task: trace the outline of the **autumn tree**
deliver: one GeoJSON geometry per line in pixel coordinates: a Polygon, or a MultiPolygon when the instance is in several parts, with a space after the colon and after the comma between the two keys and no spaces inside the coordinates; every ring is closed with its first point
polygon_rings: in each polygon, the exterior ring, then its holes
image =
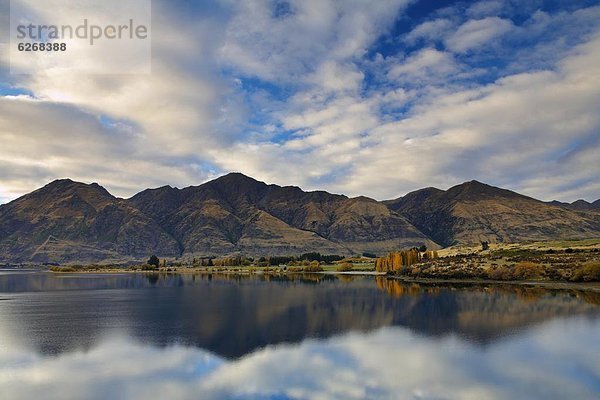
{"type": "MultiPolygon", "coordinates": [[[[413,249],[390,253],[386,256],[378,258],[376,261],[376,271],[381,272],[400,271],[404,271],[408,269],[408,267],[421,261],[421,254],[417,248],[413,248],[413,249]]],[[[438,256],[436,252],[434,256],[438,256]]],[[[431,255],[433,258],[433,251],[431,255]]]]}

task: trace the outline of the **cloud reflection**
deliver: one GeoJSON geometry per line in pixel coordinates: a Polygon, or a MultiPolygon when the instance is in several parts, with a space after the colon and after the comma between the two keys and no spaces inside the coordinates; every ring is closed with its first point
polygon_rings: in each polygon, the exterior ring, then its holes
{"type": "Polygon", "coordinates": [[[177,399],[262,399],[428,399],[597,398],[600,394],[600,345],[596,337],[600,329],[600,320],[583,317],[556,319],[484,347],[477,346],[454,335],[437,338],[421,336],[401,327],[387,327],[368,333],[353,332],[323,340],[309,339],[295,345],[267,346],[236,360],[227,360],[199,348],[176,345],[160,348],[136,341],[132,338],[114,337],[103,341],[90,350],[65,353],[56,357],[45,357],[27,349],[4,349],[0,354],[0,391],[4,399],[60,398],[113,399],[147,399],[154,398],[177,399]]]}

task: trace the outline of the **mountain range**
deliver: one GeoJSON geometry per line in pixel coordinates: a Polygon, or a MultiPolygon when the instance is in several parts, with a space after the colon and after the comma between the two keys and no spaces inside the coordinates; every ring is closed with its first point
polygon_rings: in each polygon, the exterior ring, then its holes
{"type": "Polygon", "coordinates": [[[366,252],[380,254],[393,250],[421,245],[436,248],[459,244],[470,244],[485,240],[492,242],[514,242],[557,239],[576,239],[600,237],[600,202],[588,203],[582,200],[572,203],[544,202],[509,191],[474,181],[455,186],[445,191],[434,188],[421,189],[397,199],[381,202],[363,196],[353,198],[321,191],[306,192],[295,186],[269,185],[238,173],[232,173],[201,185],[179,189],[168,186],[145,190],[128,199],[117,198],[98,184],[85,184],[66,179],[58,180],[0,207],[0,263],[51,263],[106,262],[142,260],[155,253],[161,257],[200,257],[238,254],[253,255],[295,255],[310,251],[348,255],[366,252]]]}

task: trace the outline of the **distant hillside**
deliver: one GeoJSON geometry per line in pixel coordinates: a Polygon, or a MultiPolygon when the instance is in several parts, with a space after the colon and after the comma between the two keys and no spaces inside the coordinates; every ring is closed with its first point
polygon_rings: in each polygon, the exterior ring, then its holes
{"type": "Polygon", "coordinates": [[[155,220],[180,243],[184,253],[203,254],[223,254],[235,252],[250,254],[296,254],[307,251],[319,251],[323,253],[350,254],[366,251],[381,252],[394,248],[426,244],[432,247],[437,246],[405,219],[377,201],[362,197],[351,199],[341,195],[334,195],[323,191],[305,192],[296,187],[282,187],[263,183],[235,172],[197,187],[189,187],[181,190],[168,187],[144,191],[130,199],[130,204],[155,220]]]}
{"type": "Polygon", "coordinates": [[[431,247],[438,247],[404,218],[377,201],[365,198],[349,198],[324,192],[303,192],[300,188],[268,185],[240,174],[230,174],[200,186],[178,189],[167,187],[146,190],[128,200],[117,199],[97,184],[88,185],[67,180],[57,180],[42,188],[0,207],[0,262],[78,262],[143,259],[154,253],[163,257],[224,255],[235,253],[258,255],[299,254],[310,251],[348,255],[365,251],[384,252],[397,248],[425,244],[431,247]]]}
{"type": "Polygon", "coordinates": [[[445,191],[433,188],[418,190],[398,199],[384,202],[390,209],[403,215],[431,239],[444,246],[477,243],[484,240],[492,242],[511,242],[558,239],[580,239],[600,236],[600,215],[597,211],[583,208],[546,203],[511,191],[491,186],[475,181],[471,181],[453,187],[445,191]]]}
{"type": "Polygon", "coordinates": [[[418,190],[396,200],[381,202],[365,197],[350,198],[322,191],[306,192],[297,187],[269,185],[238,173],[232,173],[201,185],[179,189],[168,186],[145,190],[129,199],[117,199],[99,185],[78,183],[67,179],[55,181],[10,203],[0,206],[0,262],[77,262],[142,260],[153,254],[165,257],[219,256],[240,253],[253,256],[270,255],[297,255],[309,251],[346,255],[368,252],[379,254],[424,244],[431,248],[456,244],[477,243],[482,240],[505,242],[600,237],[600,212],[596,207],[598,203],[576,202],[572,204],[545,203],[514,192],[471,181],[445,191],[434,188],[418,190]]]}
{"type": "Polygon", "coordinates": [[[0,260],[15,262],[64,262],[110,260],[144,257],[159,248],[164,255],[176,255],[180,252],[177,243],[156,222],[133,207],[125,200],[117,199],[97,184],[88,185],[67,180],[57,180],[8,204],[0,206],[0,260]]]}
{"type": "Polygon", "coordinates": [[[595,210],[600,211],[600,200],[597,200],[591,203],[581,199],[570,203],[560,202],[556,200],[548,203],[549,204],[558,206],[574,210],[585,211],[595,210]]]}

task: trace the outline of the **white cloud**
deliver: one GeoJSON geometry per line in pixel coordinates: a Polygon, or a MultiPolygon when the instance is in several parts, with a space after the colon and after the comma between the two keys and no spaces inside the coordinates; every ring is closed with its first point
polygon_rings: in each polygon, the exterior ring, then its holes
{"type": "Polygon", "coordinates": [[[463,53],[475,48],[490,44],[495,39],[501,36],[511,30],[513,25],[510,21],[496,17],[487,17],[487,18],[476,20],[469,20],[459,27],[454,34],[447,38],[445,42],[447,47],[451,50],[458,53],[463,53]]]}
{"type": "Polygon", "coordinates": [[[478,1],[467,8],[466,13],[469,17],[474,18],[480,18],[484,17],[497,15],[501,13],[505,6],[504,1],[496,0],[478,1]]]}
{"type": "Polygon", "coordinates": [[[388,35],[408,1],[291,1],[286,13],[275,15],[273,1],[221,1],[214,12],[187,13],[166,2],[153,3],[153,74],[149,76],[77,76],[56,75],[20,77],[6,75],[7,58],[0,59],[1,86],[33,95],[7,95],[0,99],[0,176],[0,197],[7,199],[28,192],[54,178],[63,177],[102,183],[118,195],[127,196],[147,186],[197,184],[221,171],[237,170],[267,181],[384,199],[431,184],[444,188],[464,180],[477,179],[523,191],[528,195],[569,200],[582,197],[593,200],[598,197],[597,170],[598,146],[593,137],[599,126],[596,111],[600,86],[594,65],[599,65],[597,39],[599,7],[553,13],[538,11],[518,26],[496,16],[498,2],[482,2],[471,5],[468,18],[486,18],[464,21],[464,5],[437,13],[405,35],[394,39],[388,35]],[[406,56],[402,45],[421,45],[406,56]],[[476,64],[489,61],[490,69],[476,64]]]}
{"type": "Polygon", "coordinates": [[[235,3],[234,16],[227,28],[225,42],[221,50],[221,56],[224,63],[238,69],[245,74],[271,81],[290,83],[290,81],[302,80],[304,74],[313,72],[327,60],[340,61],[362,56],[372,42],[389,27],[403,7],[408,4],[408,0],[388,0],[371,3],[356,1],[318,0],[298,0],[289,2],[291,13],[283,17],[274,15],[271,2],[255,0],[235,3]]]}
{"type": "Polygon", "coordinates": [[[390,79],[399,79],[402,81],[426,81],[434,80],[438,81],[447,77],[448,75],[456,73],[459,70],[452,54],[447,52],[439,51],[433,48],[425,48],[412,55],[407,59],[391,68],[389,72],[390,79]]]}
{"type": "Polygon", "coordinates": [[[355,92],[359,90],[363,80],[364,74],[356,69],[353,65],[344,65],[332,61],[328,61],[319,66],[316,71],[307,78],[308,81],[324,91],[325,95],[332,92],[355,92]]]}
{"type": "MultiPolygon", "coordinates": [[[[344,188],[349,192],[367,189],[381,197],[400,195],[381,188],[401,186],[423,187],[422,177],[427,177],[428,183],[443,187],[473,178],[525,190],[528,194],[551,200],[548,194],[563,198],[558,181],[553,189],[546,185],[533,191],[529,185],[520,186],[522,177],[561,177],[572,182],[580,182],[583,176],[591,177],[596,165],[600,165],[600,150],[592,144],[587,150],[584,169],[577,156],[570,159],[560,159],[556,153],[578,141],[586,142],[597,136],[600,125],[600,118],[594,110],[600,102],[600,76],[596,67],[600,51],[600,35],[576,49],[577,55],[563,59],[558,72],[545,71],[515,75],[478,89],[435,94],[414,109],[412,117],[378,127],[370,135],[377,145],[363,150],[356,157],[372,160],[354,169],[347,179],[344,188]],[[392,186],[388,182],[400,182],[392,186]]],[[[579,185],[580,195],[593,199],[597,185],[579,185]]]]}
{"type": "MultiPolygon", "coordinates": [[[[84,181],[98,181],[116,194],[128,196],[145,186],[160,184],[188,185],[201,182],[210,176],[211,169],[198,167],[208,156],[207,147],[227,145],[239,132],[220,132],[216,125],[229,114],[239,115],[234,103],[228,103],[229,109],[222,106],[231,89],[216,73],[216,67],[205,61],[199,69],[193,63],[196,59],[214,60],[214,42],[218,42],[218,20],[207,18],[197,25],[177,24],[180,16],[168,10],[162,2],[153,5],[153,28],[157,33],[153,38],[153,74],[99,75],[63,73],[52,70],[40,74],[10,76],[12,87],[33,93],[35,104],[23,97],[6,96],[0,99],[1,136],[4,142],[0,157],[5,163],[2,167],[2,191],[10,196],[22,194],[55,178],[66,177],[84,181]],[[31,170],[22,174],[8,173],[18,165],[21,170],[31,170]]],[[[102,57],[85,62],[101,64],[109,61],[114,54],[106,54],[102,57]]],[[[63,10],[63,17],[69,20],[68,10],[63,10]]],[[[89,18],[94,19],[93,11],[88,8],[89,18]]]]}
{"type": "Polygon", "coordinates": [[[421,23],[405,36],[404,40],[410,44],[414,44],[422,39],[429,40],[439,40],[446,36],[446,34],[453,27],[453,23],[448,19],[441,18],[421,23]]]}
{"type": "Polygon", "coordinates": [[[367,333],[349,333],[325,340],[304,340],[301,344],[269,346],[236,360],[224,360],[204,350],[176,345],[160,348],[142,345],[130,339],[110,338],[86,351],[77,351],[50,357],[43,357],[33,352],[12,347],[0,354],[0,389],[6,399],[29,398],[59,399],[82,398],[116,398],[145,399],[149,398],[196,399],[200,393],[203,399],[235,398],[244,399],[273,397],[323,399],[405,398],[502,399],[541,397],[546,398],[593,398],[594,387],[589,378],[600,373],[596,356],[598,323],[587,319],[572,318],[550,322],[521,333],[518,337],[499,340],[481,347],[453,336],[427,338],[398,327],[390,327],[367,333]],[[571,368],[573,362],[578,363],[576,374],[571,368]]]}

